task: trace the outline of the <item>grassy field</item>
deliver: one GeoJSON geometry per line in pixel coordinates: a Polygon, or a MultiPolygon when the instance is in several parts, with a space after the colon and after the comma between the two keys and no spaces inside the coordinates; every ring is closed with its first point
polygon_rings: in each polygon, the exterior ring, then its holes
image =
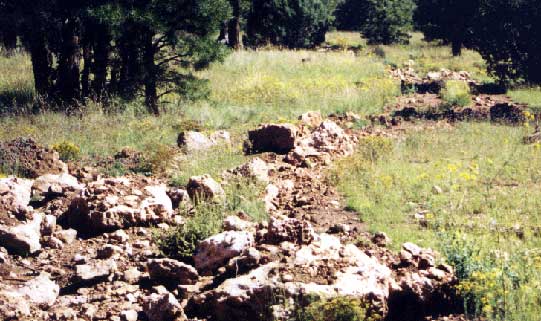
{"type": "Polygon", "coordinates": [[[455,267],[462,282],[461,287],[471,313],[487,315],[490,320],[538,320],[541,309],[539,300],[541,293],[541,145],[524,145],[521,138],[530,131],[523,127],[510,127],[479,123],[463,123],[452,129],[433,129],[410,134],[404,140],[364,144],[357,155],[337,165],[334,170],[340,178],[338,185],[346,197],[348,206],[358,212],[373,231],[384,231],[392,238],[396,249],[404,242],[411,241],[439,250],[455,267]],[[381,155],[377,159],[366,157],[368,155],[381,155]]]}
{"type": "MultiPolygon", "coordinates": [[[[525,127],[510,127],[479,123],[462,123],[451,129],[433,129],[411,134],[401,140],[373,138],[363,141],[357,155],[335,165],[331,175],[345,196],[348,207],[357,211],[372,231],[384,231],[391,236],[395,250],[405,240],[437,249],[455,267],[462,281],[461,288],[472,314],[483,314],[491,320],[538,320],[541,312],[541,144],[522,145],[522,137],[532,130],[525,127]]],[[[105,114],[99,106],[90,105],[82,115],[73,117],[51,112],[32,114],[1,116],[0,141],[22,136],[30,137],[47,146],[67,142],[79,147],[83,157],[108,156],[127,146],[142,151],[156,162],[169,161],[172,157],[170,152],[180,131],[195,128],[205,131],[227,128],[233,135],[233,145],[182,158],[167,164],[172,184],[184,185],[189,176],[209,173],[215,176],[222,171],[246,161],[241,146],[246,130],[262,122],[294,122],[300,113],[315,109],[324,113],[354,111],[364,116],[380,112],[383,106],[400,94],[399,83],[386,76],[387,68],[411,66],[421,74],[442,68],[469,71],[478,81],[489,81],[483,60],[475,52],[466,50],[461,57],[452,57],[449,47],[423,42],[420,34],[413,34],[410,44],[401,46],[367,46],[357,33],[335,32],[327,35],[328,49],[313,51],[281,51],[275,49],[233,52],[223,64],[216,64],[198,75],[209,80],[212,95],[207,101],[187,102],[168,96],[167,112],[158,118],[147,115],[141,102],[114,103],[119,113],[105,114]]],[[[0,113],[8,110],[31,111],[33,96],[31,66],[28,55],[20,54],[10,58],[0,57],[0,113]]],[[[521,88],[508,92],[514,100],[530,104],[533,110],[541,108],[541,88],[521,88]]],[[[249,198],[231,205],[219,213],[240,210],[261,213],[261,204],[249,198]]],[[[460,104],[468,101],[461,89],[448,86],[446,100],[460,104]]],[[[165,241],[176,243],[181,231],[165,241]]],[[[230,194],[249,195],[232,187],[230,194]]],[[[212,229],[199,232],[207,235],[212,229]]]]}

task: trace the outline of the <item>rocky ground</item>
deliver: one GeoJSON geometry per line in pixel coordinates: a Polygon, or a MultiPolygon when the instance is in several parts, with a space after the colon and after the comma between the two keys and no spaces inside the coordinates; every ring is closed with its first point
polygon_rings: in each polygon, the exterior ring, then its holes
{"type": "MultiPolygon", "coordinates": [[[[394,70],[392,76],[401,80],[405,89],[415,83],[417,93],[400,98],[381,115],[371,118],[375,126],[353,130],[360,117],[354,114],[332,115],[325,119],[315,111],[301,115],[297,124],[265,124],[248,132],[244,148],[246,153],[255,155],[246,164],[224,172],[220,181],[224,184],[234,176],[250,177],[266,185],[264,201],[270,220],[260,223],[252,222],[244,215],[226,217],[223,223],[224,231],[200,242],[190,264],[161,256],[153,237],[155,231],[181,225],[187,220],[179,209],[195,202],[223,202],[226,196],[221,184],[208,175],[192,177],[184,189],[168,186],[162,179],[133,175],[103,178],[98,169],[114,161],[122,161],[128,167],[137,165],[142,155],[129,150],[121,151],[114,159],[101,160],[95,167],[64,164],[55,152],[26,139],[0,143],[0,162],[16,166],[26,178],[8,177],[0,180],[0,318],[8,320],[210,320],[227,321],[250,320],[292,320],[293,307],[304,304],[302,299],[314,295],[321,297],[354,296],[369,302],[371,311],[392,320],[466,320],[460,315],[462,304],[454,289],[457,282],[452,267],[439,263],[438,254],[411,243],[403,244],[399,254],[386,249],[390,241],[384,233],[368,234],[357,213],[345,210],[340,196],[327,179],[326,170],[336,160],[353,154],[361,137],[369,135],[400,136],[404,131],[429,126],[448,126],[453,121],[471,118],[522,122],[524,106],[516,104],[504,95],[477,93],[471,107],[439,111],[441,81],[448,79],[462,80],[479,87],[465,72],[455,73],[444,70],[420,79],[413,70],[394,70]],[[429,120],[418,125],[417,119],[429,120]]],[[[179,143],[185,154],[229,142],[229,133],[218,132],[208,136],[194,131],[179,134],[179,143]]]]}
{"type": "MultiPolygon", "coordinates": [[[[324,120],[317,112],[301,115],[300,124],[266,124],[249,132],[246,153],[259,154],[246,164],[224,173],[224,181],[233,175],[249,176],[266,183],[265,206],[271,218],[268,222],[257,224],[242,217],[229,217],[224,220],[224,231],[199,243],[192,265],[160,256],[150,226],[163,229],[182,224],[184,219],[178,210],[179,204],[196,200],[219,201],[225,197],[222,187],[209,175],[193,177],[184,190],[169,187],[161,180],[133,175],[105,179],[88,168],[68,169],[55,152],[38,146],[32,140],[18,140],[7,144],[10,157],[23,165],[33,179],[11,178],[0,179],[0,261],[0,315],[5,319],[30,320],[226,320],[290,319],[291,307],[303,296],[314,294],[325,297],[354,296],[370,301],[372,309],[392,320],[417,320],[449,314],[461,310],[453,288],[456,281],[451,267],[437,263],[437,254],[407,242],[398,255],[386,249],[388,239],[384,234],[368,235],[356,214],[343,209],[339,195],[325,180],[324,170],[335,160],[354,153],[359,136],[371,133],[345,129],[358,118],[354,115],[337,116],[324,120]]],[[[183,134],[181,144],[190,144],[190,134],[183,134]]],[[[195,137],[195,144],[204,138],[195,137]]]]}

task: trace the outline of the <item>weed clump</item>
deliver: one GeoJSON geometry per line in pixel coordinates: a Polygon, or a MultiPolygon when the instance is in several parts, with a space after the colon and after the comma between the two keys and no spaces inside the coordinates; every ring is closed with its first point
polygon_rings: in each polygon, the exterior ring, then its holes
{"type": "Polygon", "coordinates": [[[459,106],[463,107],[467,106],[471,104],[471,95],[470,88],[466,82],[462,81],[455,80],[451,80],[446,82],[445,87],[442,91],[441,95],[443,100],[450,106],[459,106]]]}
{"type": "Polygon", "coordinates": [[[370,306],[368,302],[356,298],[348,297],[338,297],[326,300],[319,300],[312,303],[307,306],[297,319],[297,321],[326,321],[330,320],[337,321],[373,321],[382,320],[381,316],[376,313],[370,311],[370,306]]]}
{"type": "Polygon", "coordinates": [[[385,157],[391,153],[393,149],[393,145],[392,141],[388,138],[379,136],[368,136],[370,137],[365,137],[360,140],[358,146],[358,153],[363,159],[375,162],[385,157]]]}
{"type": "Polygon", "coordinates": [[[62,161],[72,161],[77,160],[79,159],[81,155],[81,151],[79,147],[75,144],[69,141],[63,141],[61,142],[56,144],[52,146],[52,149],[59,153],[59,156],[62,161]]]}

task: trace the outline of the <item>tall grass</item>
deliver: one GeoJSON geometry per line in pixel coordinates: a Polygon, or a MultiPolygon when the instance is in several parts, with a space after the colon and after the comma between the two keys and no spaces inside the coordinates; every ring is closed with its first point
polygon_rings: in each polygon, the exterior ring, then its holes
{"type": "Polygon", "coordinates": [[[522,145],[522,138],[527,132],[526,128],[497,126],[483,123],[467,123],[450,130],[428,130],[408,135],[406,139],[395,143],[393,150],[382,159],[373,161],[360,154],[338,165],[339,188],[346,196],[348,205],[359,213],[371,230],[384,231],[390,235],[396,249],[402,242],[410,241],[439,250],[456,268],[461,281],[460,289],[465,297],[468,311],[473,315],[484,315],[490,320],[538,320],[541,309],[539,302],[541,293],[541,145],[522,145]]]}

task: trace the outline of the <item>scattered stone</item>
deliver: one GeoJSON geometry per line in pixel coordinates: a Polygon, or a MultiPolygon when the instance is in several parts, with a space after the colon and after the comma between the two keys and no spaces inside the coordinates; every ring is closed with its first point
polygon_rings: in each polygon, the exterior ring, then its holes
{"type": "Polygon", "coordinates": [[[307,112],[299,116],[299,120],[304,124],[311,127],[318,127],[323,121],[323,119],[320,112],[316,112],[310,111],[312,112],[307,112]]]}
{"type": "Polygon", "coordinates": [[[439,186],[438,185],[434,185],[432,188],[432,193],[436,195],[439,195],[443,193],[443,189],[439,186]]]}
{"type": "Polygon", "coordinates": [[[177,141],[177,145],[181,148],[188,152],[200,151],[210,149],[214,144],[206,135],[200,132],[190,131],[185,132],[181,132],[178,137],[177,141]]]}
{"type": "Polygon", "coordinates": [[[296,244],[309,244],[314,238],[315,234],[313,228],[308,222],[299,220],[295,218],[290,218],[282,220],[271,218],[269,224],[267,233],[265,236],[265,241],[270,244],[279,244],[283,242],[290,242],[296,244]]]}
{"type": "Polygon", "coordinates": [[[55,302],[59,294],[60,290],[59,286],[53,281],[51,281],[50,276],[46,273],[41,273],[39,276],[26,282],[21,286],[11,286],[4,290],[0,291],[0,315],[4,318],[10,319],[14,317],[27,316],[30,314],[30,307],[34,305],[43,308],[51,307],[55,302]]]}
{"type": "Polygon", "coordinates": [[[147,317],[149,321],[172,321],[179,318],[183,315],[183,311],[180,304],[171,293],[159,294],[154,293],[144,298],[143,310],[147,317]]]}
{"type": "Polygon", "coordinates": [[[259,158],[255,157],[248,162],[238,167],[228,171],[226,174],[231,174],[256,180],[264,183],[268,183],[270,179],[269,178],[269,173],[270,167],[266,162],[259,158]]]}
{"type": "Polygon", "coordinates": [[[374,234],[372,238],[372,242],[379,247],[386,247],[389,243],[390,245],[391,239],[383,232],[378,232],[374,234]]]}
{"type": "Polygon", "coordinates": [[[11,253],[25,255],[35,253],[41,249],[40,239],[41,237],[41,225],[43,218],[39,213],[34,213],[31,221],[13,226],[0,225],[0,245],[6,248],[11,253]]]}
{"type": "Polygon", "coordinates": [[[215,181],[210,175],[204,175],[200,176],[194,176],[190,178],[187,186],[187,190],[189,195],[191,199],[197,201],[198,199],[211,200],[225,200],[225,192],[222,188],[220,184],[215,181]]]}
{"type": "Polygon", "coordinates": [[[110,275],[117,269],[117,265],[115,260],[93,260],[89,264],[79,265],[76,266],[75,279],[76,281],[87,282],[99,281],[100,280],[106,278],[110,275]]]}
{"type": "Polygon", "coordinates": [[[123,230],[118,230],[114,232],[109,234],[108,237],[111,240],[113,240],[120,243],[126,243],[129,239],[129,237],[127,233],[123,230]]]}
{"type": "Polygon", "coordinates": [[[115,258],[119,257],[123,250],[118,246],[110,244],[107,244],[97,250],[97,258],[100,259],[107,259],[115,257],[115,258]]]}
{"type": "Polygon", "coordinates": [[[20,175],[25,177],[34,178],[47,174],[57,174],[66,173],[68,169],[66,164],[60,160],[59,155],[56,151],[38,146],[33,139],[18,138],[8,142],[0,142],[0,164],[9,168],[16,168],[20,175]]]}
{"type": "Polygon", "coordinates": [[[180,207],[181,205],[185,205],[189,203],[190,199],[188,192],[184,189],[176,188],[172,188],[168,189],[167,194],[171,200],[173,208],[176,209],[180,207]]]}
{"type": "Polygon", "coordinates": [[[13,178],[0,178],[0,215],[6,213],[12,213],[18,215],[20,214],[24,215],[29,212],[27,207],[31,199],[31,189],[33,182],[32,180],[17,178],[11,177],[13,178]]]}
{"type": "Polygon", "coordinates": [[[252,246],[254,245],[254,238],[252,234],[248,232],[238,231],[226,231],[211,237],[200,242],[196,249],[194,257],[195,266],[200,273],[208,273],[226,264],[228,260],[245,252],[252,246]]]}
{"type": "Polygon", "coordinates": [[[76,240],[77,236],[77,231],[73,229],[69,228],[71,229],[63,229],[55,232],[54,235],[67,244],[71,244],[76,240]]]}
{"type": "Polygon", "coordinates": [[[133,267],[124,271],[123,276],[124,281],[125,281],[129,284],[138,284],[141,279],[142,274],[137,268],[133,267]]]}
{"type": "Polygon", "coordinates": [[[255,224],[251,222],[243,220],[237,216],[229,216],[224,219],[223,223],[224,231],[254,231],[255,229],[255,224]]]}
{"type": "Polygon", "coordinates": [[[83,185],[78,183],[77,178],[67,173],[63,173],[61,174],[49,174],[43,175],[37,178],[34,182],[32,186],[32,195],[35,197],[46,197],[50,198],[55,197],[62,196],[70,192],[80,192],[84,187],[83,185]]]}
{"type": "Polygon", "coordinates": [[[169,282],[174,282],[175,284],[192,285],[198,281],[199,277],[197,270],[193,267],[184,263],[171,259],[152,259],[154,260],[149,260],[147,264],[150,277],[155,280],[169,282]]]}
{"type": "Polygon", "coordinates": [[[125,310],[120,313],[120,319],[123,321],[137,321],[138,319],[138,312],[134,310],[125,310]]]}

